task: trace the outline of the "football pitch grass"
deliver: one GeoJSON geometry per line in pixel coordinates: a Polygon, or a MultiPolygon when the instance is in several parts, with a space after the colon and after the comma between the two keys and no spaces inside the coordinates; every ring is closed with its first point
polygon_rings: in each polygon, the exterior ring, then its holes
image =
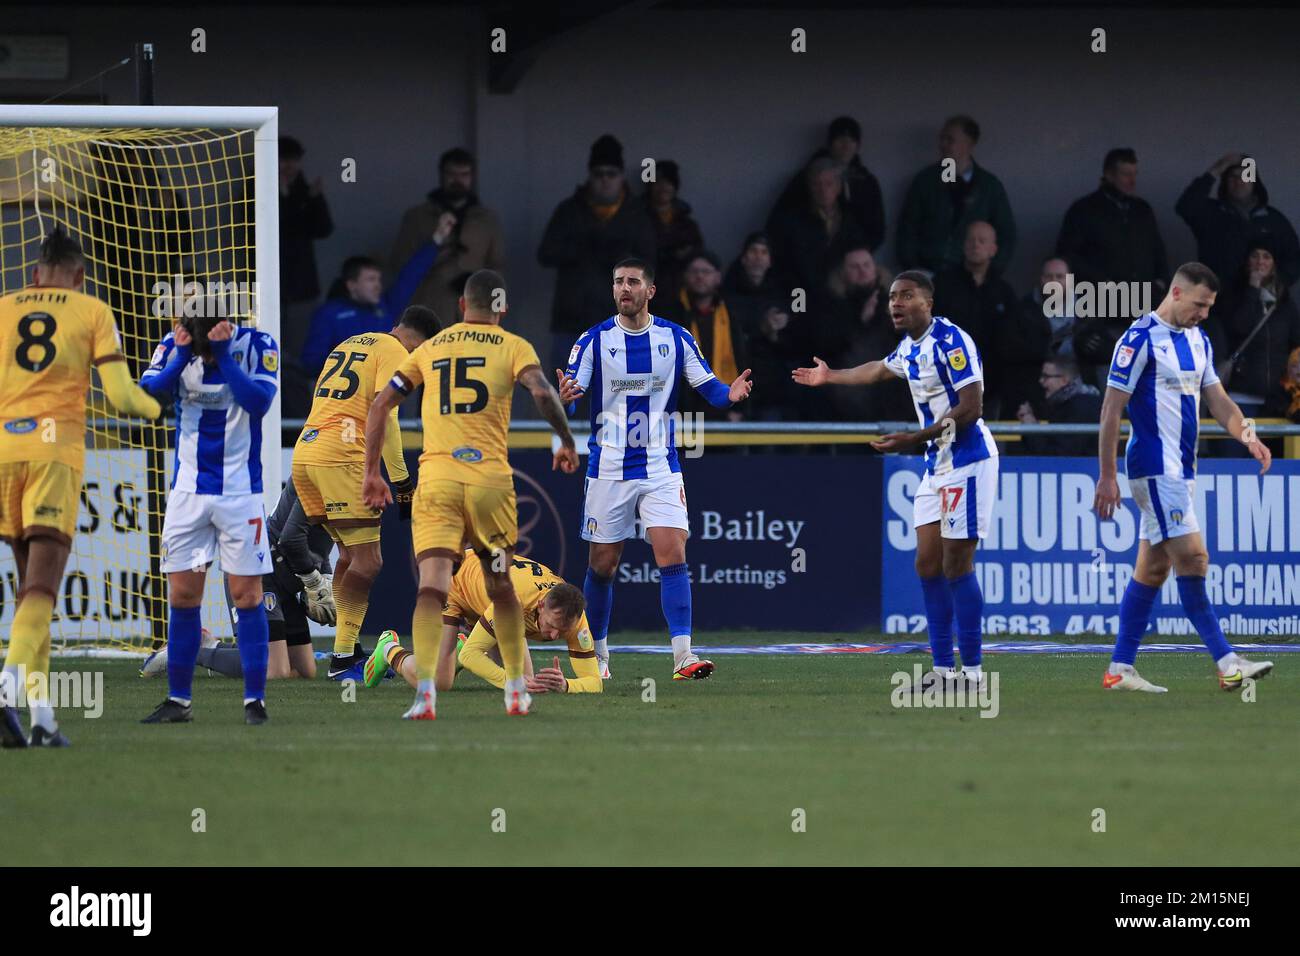
{"type": "MultiPolygon", "coordinates": [[[[97,720],[69,710],[61,715],[72,749],[0,752],[0,857],[9,865],[799,864],[1294,865],[1300,857],[1295,788],[1300,742],[1300,656],[1276,654],[1277,671],[1256,685],[1254,703],[1219,690],[1206,654],[1148,654],[1139,661],[1143,675],[1170,688],[1167,696],[1102,691],[1102,655],[987,655],[984,667],[999,675],[998,716],[981,719],[976,709],[895,708],[890,675],[928,664],[928,655],[721,656],[711,681],[672,682],[669,656],[614,653],[604,695],[541,695],[528,719],[504,717],[500,692],[463,673],[458,689],[440,696],[436,723],[399,721],[412,696],[404,681],[390,681],[345,703],[343,686],[329,680],[272,682],[269,725],[243,726],[239,681],[197,676],[194,724],[146,727],[137,722],[165,695],[165,681],[137,678],[138,662],[55,659],[56,670],[104,670],[104,710],[97,720]]],[[[708,639],[721,645],[826,640],[825,635],[720,633],[708,639]]],[[[620,634],[621,643],[653,643],[660,635],[620,634]]],[[[544,667],[553,654],[534,645],[534,662],[544,667]]]]}

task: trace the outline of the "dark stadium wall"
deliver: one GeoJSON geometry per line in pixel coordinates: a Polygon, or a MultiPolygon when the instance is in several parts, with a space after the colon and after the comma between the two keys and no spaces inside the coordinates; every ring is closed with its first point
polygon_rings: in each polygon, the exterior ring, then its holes
{"type": "MultiPolygon", "coordinates": [[[[1153,206],[1173,264],[1194,255],[1192,236],[1172,208],[1182,188],[1226,151],[1243,148],[1256,157],[1273,204],[1294,220],[1300,218],[1300,180],[1289,161],[1300,151],[1300,130],[1293,122],[1295,85],[1278,80],[1291,66],[1300,15],[1292,11],[1186,12],[1127,10],[1026,11],[1014,26],[974,10],[740,12],[655,10],[560,35],[545,46],[508,96],[486,90],[488,24],[475,10],[346,7],[166,11],[37,7],[24,15],[23,32],[69,35],[72,79],[87,77],[130,52],[132,41],[151,38],[158,46],[158,102],[169,104],[273,104],[281,107],[281,129],[304,141],[308,174],[324,176],[337,230],[316,247],[322,276],[330,275],[344,256],[359,250],[386,254],[402,212],[432,187],[437,154],[460,142],[478,152],[483,200],[502,212],[508,237],[516,323],[543,345],[553,276],[536,264],[536,247],[551,210],[584,176],[589,143],[607,130],[621,137],[631,174],[643,157],[672,158],[681,163],[683,197],[692,204],[709,244],[728,262],[746,231],[761,225],[778,191],[821,140],[827,120],[842,112],[856,116],[864,130],[863,156],[883,187],[889,233],[882,260],[892,266],[892,240],[907,183],[918,168],[936,159],[937,126],[949,114],[968,111],[984,128],[976,159],[1000,176],[1009,193],[1020,234],[1007,278],[1024,293],[1042,255],[1051,251],[1066,207],[1097,186],[1102,156],[1110,146],[1131,145],[1140,156],[1139,191],[1153,206]],[[358,160],[357,183],[338,182],[343,157],[358,160]],[[806,29],[808,53],[791,53],[791,30],[806,29]],[[191,30],[206,29],[207,53],[190,53],[191,30]],[[1107,53],[1090,53],[1091,30],[1105,28],[1107,53]]],[[[0,97],[38,100],[73,82],[0,80],[0,97]]],[[[102,84],[109,102],[131,102],[133,87],[128,67],[108,75],[102,84]]],[[[77,92],[95,95],[98,81],[77,92]]]]}

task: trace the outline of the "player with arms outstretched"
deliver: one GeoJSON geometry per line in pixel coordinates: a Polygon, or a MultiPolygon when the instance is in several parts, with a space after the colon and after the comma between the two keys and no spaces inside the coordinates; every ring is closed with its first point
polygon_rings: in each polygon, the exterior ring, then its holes
{"type": "Polygon", "coordinates": [[[802,385],[871,385],[899,377],[909,385],[921,427],[918,431],[886,435],[871,445],[881,452],[905,452],[925,445],[925,473],[914,497],[914,523],[917,539],[916,565],[925,604],[935,674],[946,681],[962,680],[976,688],[985,682],[982,666],[982,629],[983,595],[973,567],[978,541],[986,536],[996,495],[999,457],[993,438],[982,419],[983,376],[982,359],[969,335],[945,318],[933,315],[933,286],[925,272],[904,271],[892,282],[889,293],[890,314],[895,329],[906,334],[889,357],[845,370],[832,370],[817,357],[813,368],[795,369],[793,379],[802,385]],[[956,671],[952,637],[954,613],[962,668],[956,671]]]}
{"type": "Polygon", "coordinates": [[[673,679],[708,679],[715,665],[693,653],[690,575],[685,556],[689,525],[684,484],[674,439],[678,389],[682,378],[716,408],[726,408],[749,397],[752,386],[747,368],[728,384],[717,379],[690,332],[673,322],[650,314],[649,303],[655,292],[653,267],[640,259],[627,259],[614,266],[612,291],[617,313],[584,333],[573,347],[566,370],[556,370],[562,400],[570,406],[590,390],[591,441],[580,535],[589,542],[589,566],[583,588],[603,677],[609,677],[607,637],[612,608],[614,575],[626,540],[635,536],[635,525],[639,518],[660,572],[661,603],[674,652],[673,679]]]}
{"type": "Polygon", "coordinates": [[[59,731],[48,695],[51,621],[55,599],[70,552],[78,512],[85,450],[85,413],[91,366],[96,367],[108,399],[121,413],[153,419],[161,413],[159,403],[135,386],[123,355],[113,313],[106,304],[84,293],[85,259],[78,243],[58,227],[42,243],[30,286],[0,298],[0,537],[14,550],[19,590],[0,687],[0,742],[4,747],[67,746],[67,738],[59,731]],[[24,736],[15,706],[21,688],[28,700],[31,717],[30,740],[24,736]]]}
{"type": "MultiPolygon", "coordinates": [[[[294,482],[309,523],[323,524],[341,551],[332,582],[337,620],[333,653],[328,674],[331,679],[360,679],[366,659],[357,642],[367,609],[371,588],[382,567],[380,544],[381,509],[372,508],[361,500],[366,450],[364,427],[372,401],[386,386],[411,353],[442,328],[434,311],[422,306],[409,306],[391,331],[359,334],[342,341],[328,356],[316,386],[311,411],[294,449],[292,469],[294,482]]],[[[404,516],[409,518],[414,486],[405,463],[396,407],[391,408],[381,455],[404,516]]]]}
{"type": "Polygon", "coordinates": [[[445,329],[415,350],[372,404],[366,424],[366,450],[363,501],[371,507],[382,508],[393,498],[378,469],[391,409],[423,383],[422,408],[424,447],[420,460],[420,479],[413,505],[413,540],[418,566],[418,590],[411,631],[419,678],[415,701],[403,717],[431,721],[436,712],[436,670],[442,612],[452,581],[452,565],[467,540],[477,555],[496,611],[496,635],[505,671],[504,699],[508,715],[527,715],[532,702],[524,680],[525,643],[523,612],[508,575],[518,534],[513,474],[506,455],[512,393],[516,383],[527,389],[561,441],[552,466],[572,474],[579,461],[560,399],[542,371],[534,348],[526,340],[499,327],[507,309],[505,279],[489,269],[471,274],[458,303],[465,319],[445,329]]]}
{"type": "MultiPolygon", "coordinates": [[[[566,678],[556,665],[532,675],[525,659],[528,692],[601,693],[603,688],[581,591],[543,564],[529,558],[513,557],[509,577],[523,609],[526,640],[565,641],[576,678],[566,678]]],[[[443,629],[436,670],[436,687],[440,692],[452,688],[458,663],[496,687],[503,687],[505,679],[495,635],[495,614],[480,563],[469,550],[454,577],[443,612],[443,629]],[[458,649],[458,637],[464,627],[471,629],[468,637],[458,649]]],[[[384,631],[365,665],[365,682],[368,687],[378,687],[390,667],[414,687],[419,683],[413,655],[401,647],[393,631],[384,631]]]]}
{"type": "Polygon", "coordinates": [[[201,606],[207,568],[218,556],[238,613],[237,638],[244,679],[244,715],[246,724],[262,724],[268,721],[264,698],[268,666],[269,624],[263,599],[262,576],[273,569],[266,528],[261,461],[262,419],[277,395],[278,346],[271,335],[219,319],[206,307],[204,317],[189,317],[164,337],[140,383],[154,395],[174,397],[176,409],[176,467],[168,497],[162,533],[162,570],[168,577],[169,616],[167,669],[170,694],[141,722],[153,724],[192,721],[192,677],[201,642],[201,606]]]}
{"type": "Polygon", "coordinates": [[[1235,653],[1223,633],[1206,588],[1209,555],[1199,530],[1194,493],[1200,402],[1203,398],[1212,416],[1261,463],[1261,474],[1269,469],[1272,456],[1223,387],[1216,372],[1210,339],[1199,328],[1214,304],[1219,286],[1215,272],[1198,262],[1181,265],[1157,310],[1136,320],[1115,345],[1102,409],[1099,442],[1100,473],[1094,507],[1102,520],[1111,520],[1120,501],[1116,456],[1121,414],[1127,406],[1131,427],[1125,456],[1128,483],[1141,517],[1137,562],[1121,601],[1116,646],[1103,683],[1104,688],[1162,693],[1168,690],[1141,677],[1134,666],[1140,642],[1147,629],[1160,590],[1173,567],[1183,608],[1217,664],[1220,686],[1227,691],[1241,686],[1245,679],[1261,677],[1273,670],[1272,661],[1252,662],[1235,653]]]}

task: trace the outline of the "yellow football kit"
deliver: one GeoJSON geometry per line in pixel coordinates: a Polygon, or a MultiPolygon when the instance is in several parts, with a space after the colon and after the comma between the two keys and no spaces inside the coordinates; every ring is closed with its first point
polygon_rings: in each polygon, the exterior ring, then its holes
{"type": "MultiPolygon", "coordinates": [[[[366,506],[361,498],[365,455],[365,424],[373,397],[387,385],[396,370],[408,359],[408,352],[397,338],[388,333],[364,333],[347,339],[331,352],[317,381],[311,411],[294,449],[292,469],[295,487],[310,523],[324,523],[333,537],[349,545],[378,541],[381,511],[366,506]]],[[[391,481],[402,482],[410,479],[402,454],[398,409],[393,408],[387,430],[383,458],[391,481]]]]}
{"type": "Polygon", "coordinates": [[[417,558],[434,553],[455,558],[466,541],[482,556],[498,549],[513,549],[517,538],[517,515],[512,473],[507,457],[507,441],[513,391],[522,371],[541,364],[533,346],[521,337],[491,324],[462,322],[449,327],[413,351],[395,375],[405,393],[424,384],[422,407],[424,447],[420,460],[420,481],[412,508],[414,545],[417,558]]]}
{"type": "MultiPolygon", "coordinates": [[[[460,652],[460,663],[469,670],[495,686],[504,687],[506,672],[487,655],[496,646],[494,609],[487,592],[481,563],[470,550],[454,578],[444,609],[444,623],[473,622],[473,629],[460,652]]],[[[562,583],[563,579],[546,566],[531,559],[516,557],[510,569],[510,580],[522,607],[526,638],[537,640],[539,636],[538,616],[539,604],[550,589],[562,583]]],[[[585,612],[565,636],[570,662],[576,677],[568,679],[568,692],[573,693],[600,693],[604,688],[585,612]]]]}
{"type": "Polygon", "coordinates": [[[92,366],[124,360],[112,311],[106,304],[77,290],[55,287],[32,287],[0,297],[0,539],[16,540],[39,532],[70,543],[77,516],[84,459],[86,400],[92,366]]]}

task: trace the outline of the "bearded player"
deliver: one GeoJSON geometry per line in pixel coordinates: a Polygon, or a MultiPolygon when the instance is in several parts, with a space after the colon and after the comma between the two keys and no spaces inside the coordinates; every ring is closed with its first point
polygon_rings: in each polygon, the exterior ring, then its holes
{"type": "Polygon", "coordinates": [[[86,260],[78,243],[58,227],[42,243],[30,286],[0,298],[0,536],[14,552],[19,584],[18,598],[0,683],[0,742],[4,747],[67,746],[48,698],[51,619],[55,599],[71,548],[80,499],[85,443],[85,409],[92,365],[97,369],[108,400],[124,414],[154,419],[162,413],[158,403],[135,385],[123,356],[113,313],[105,303],[83,293],[86,260]],[[23,733],[15,704],[22,690],[32,714],[30,741],[23,733]]]}
{"type": "Polygon", "coordinates": [[[561,439],[552,466],[572,474],[579,461],[560,399],[542,372],[535,350],[526,340],[499,327],[507,311],[505,279],[489,269],[470,275],[458,304],[465,320],[444,330],[415,350],[372,404],[366,424],[364,503],[378,509],[393,501],[378,469],[391,409],[423,383],[422,408],[424,450],[420,460],[420,479],[413,505],[413,540],[418,566],[418,592],[411,630],[419,679],[414,703],[404,718],[433,721],[436,714],[436,669],[442,612],[452,581],[452,566],[467,540],[478,557],[496,613],[495,628],[505,673],[504,698],[507,715],[527,715],[532,702],[524,678],[525,643],[523,610],[508,575],[518,535],[516,501],[507,445],[512,394],[516,383],[529,390],[540,413],[561,439]]]}
{"type": "Polygon", "coordinates": [[[591,388],[591,438],[581,534],[589,543],[589,566],[583,588],[602,676],[609,677],[607,638],[613,598],[613,579],[626,540],[635,537],[639,520],[660,572],[661,603],[673,650],[673,680],[702,679],[711,676],[715,665],[693,653],[690,573],[684,557],[689,530],[685,491],[674,438],[678,391],[682,378],[716,408],[726,408],[747,398],[752,388],[748,368],[727,384],[717,378],[689,330],[649,312],[649,303],[655,292],[653,267],[640,259],[626,259],[613,270],[613,298],[618,312],[583,334],[572,349],[566,370],[556,370],[562,400],[571,406],[591,388]]]}

